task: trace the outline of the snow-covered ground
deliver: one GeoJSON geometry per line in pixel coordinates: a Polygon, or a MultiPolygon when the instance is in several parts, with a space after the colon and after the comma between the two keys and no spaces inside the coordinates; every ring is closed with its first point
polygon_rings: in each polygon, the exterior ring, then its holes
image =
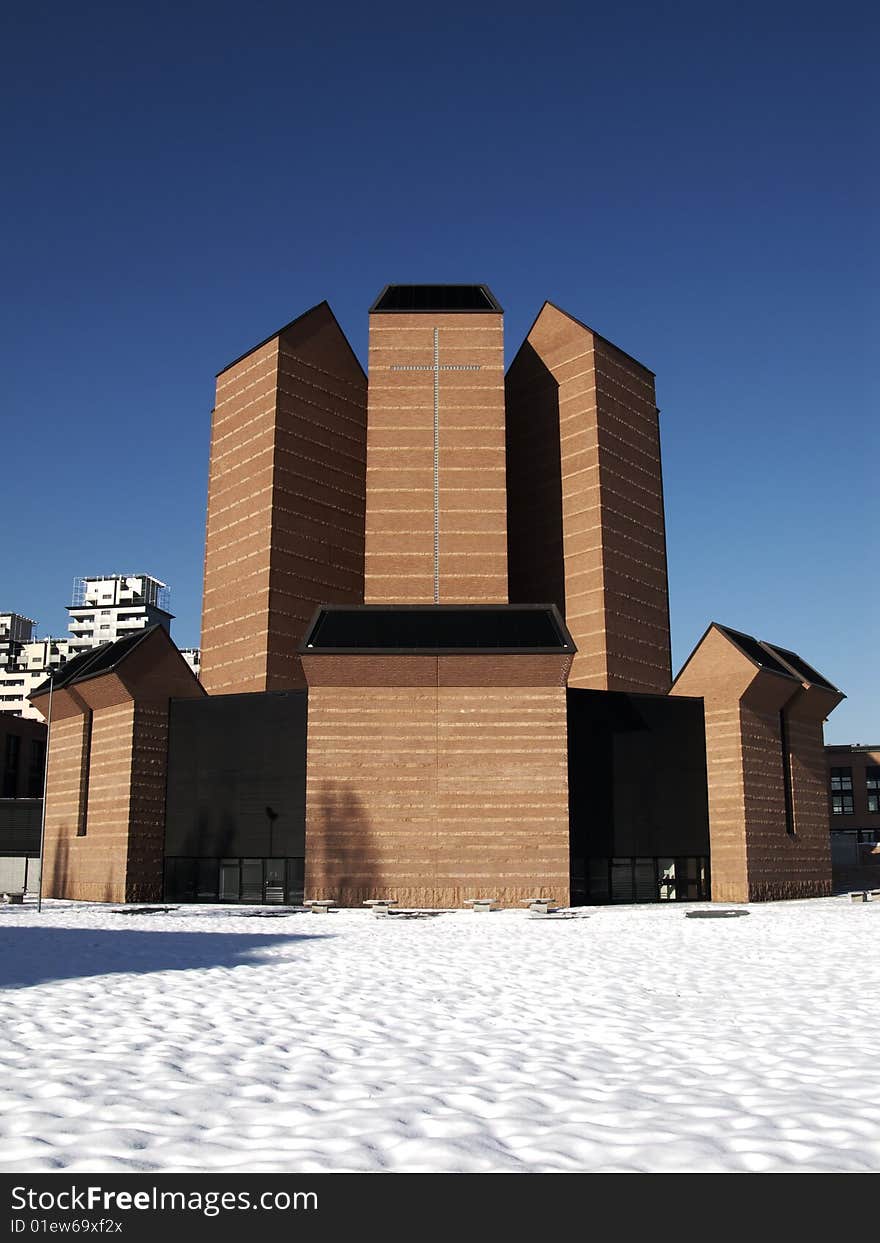
{"type": "Polygon", "coordinates": [[[750,906],[748,918],[690,919],[683,905],[591,908],[574,920],[539,920],[522,911],[477,914],[466,910],[422,920],[380,919],[363,910],[262,918],[249,908],[181,907],[166,915],[116,914],[107,906],[61,903],[0,908],[0,1168],[4,1171],[662,1171],[879,1170],[880,1158],[880,901],[858,906],[835,899],[750,906]]]}

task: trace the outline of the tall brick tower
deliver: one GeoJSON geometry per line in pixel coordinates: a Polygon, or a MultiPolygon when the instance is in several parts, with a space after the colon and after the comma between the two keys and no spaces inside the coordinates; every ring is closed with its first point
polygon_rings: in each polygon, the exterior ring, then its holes
{"type": "Polygon", "coordinates": [[[665,532],[658,416],[652,372],[566,312],[546,302],[507,373],[507,417],[508,548],[511,602],[554,602],[561,611],[578,648],[568,685],[574,687],[614,691],[666,693],[672,684],[665,532]]]}
{"type": "Polygon", "coordinates": [[[201,682],[211,694],[282,690],[306,686],[296,651],[316,604],[362,602],[365,485],[366,377],[326,301],[311,309],[220,372],[212,424],[204,585],[201,682]]]}
{"type": "Polygon", "coordinates": [[[574,648],[557,612],[548,606],[511,607],[507,600],[504,372],[501,308],[485,286],[391,286],[375,301],[370,318],[364,606],[321,609],[299,651],[309,685],[305,889],[310,898],[332,897],[350,906],[391,893],[403,903],[443,907],[482,894],[510,906],[539,891],[565,901],[570,886],[565,684],[574,648]]]}
{"type": "Polygon", "coordinates": [[[503,328],[501,308],[485,286],[390,286],[377,299],[370,313],[365,596],[366,603],[502,603],[507,601],[503,328]]]}

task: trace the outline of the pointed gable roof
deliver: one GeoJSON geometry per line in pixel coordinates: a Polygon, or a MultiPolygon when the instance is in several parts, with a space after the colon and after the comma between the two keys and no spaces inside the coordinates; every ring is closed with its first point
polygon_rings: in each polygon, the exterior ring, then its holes
{"type": "Polygon", "coordinates": [[[712,622],[687,658],[673,682],[673,688],[677,685],[688,667],[703,647],[712,631],[720,635],[760,672],[783,678],[804,688],[815,688],[827,693],[839,702],[846,696],[798,654],[792,650],[760,640],[753,636],[716,622],[712,622]]]}
{"type": "Polygon", "coordinates": [[[207,694],[191,668],[183,658],[164,626],[157,624],[143,630],[83,652],[62,666],[57,672],[34,689],[28,699],[38,707],[37,700],[45,698],[51,692],[73,692],[99,678],[115,674],[131,696],[142,690],[153,690],[153,669],[159,670],[159,680],[169,684],[169,694],[207,694]]]}

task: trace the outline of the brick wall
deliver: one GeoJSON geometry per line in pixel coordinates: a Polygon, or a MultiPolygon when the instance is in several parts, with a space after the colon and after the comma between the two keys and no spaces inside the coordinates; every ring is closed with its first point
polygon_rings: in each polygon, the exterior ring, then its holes
{"type": "Polygon", "coordinates": [[[743,742],[740,702],[755,674],[755,667],[742,659],[720,632],[711,627],[677,678],[671,694],[703,697],[706,739],[712,899],[718,901],[748,901],[748,881],[743,742]]]}
{"type": "Polygon", "coordinates": [[[401,904],[427,907],[460,906],[466,897],[491,896],[508,906],[539,891],[568,902],[568,815],[565,690],[561,687],[388,687],[322,686],[310,689],[306,848],[306,896],[330,897],[346,905],[358,905],[368,897],[395,896],[401,904]]]}
{"type": "Polygon", "coordinates": [[[372,314],[370,319],[365,602],[432,603],[434,599],[433,546],[434,508],[434,380],[431,371],[395,371],[394,367],[433,363],[433,330],[438,329],[440,364],[479,365],[480,371],[441,371],[439,378],[439,559],[441,603],[486,603],[507,601],[503,331],[501,314],[372,314]]]}
{"type": "Polygon", "coordinates": [[[324,602],[355,603],[363,600],[364,508],[366,437],[366,378],[326,303],[319,305],[220,374],[212,424],[204,587],[201,681],[212,694],[275,690],[305,686],[295,649],[316,606],[324,602]]]}
{"type": "Polygon", "coordinates": [[[268,654],[267,620],[273,496],[274,458],[279,343],[277,337],[219,375],[211,429],[201,645],[201,679],[206,689],[264,689],[268,654]]]}
{"type": "Polygon", "coordinates": [[[764,790],[763,804],[756,809],[750,824],[748,849],[750,892],[753,900],[823,896],[831,893],[830,833],[826,787],[822,720],[828,707],[817,687],[799,691],[785,705],[785,711],[794,834],[780,840],[779,825],[785,816],[782,786],[783,751],[778,713],[758,714],[744,709],[744,723],[760,736],[764,757],[762,761],[755,747],[753,785],[764,790]]]}
{"type": "Polygon", "coordinates": [[[47,790],[46,797],[43,895],[50,897],[74,897],[79,895],[69,891],[71,887],[68,872],[71,851],[77,842],[77,832],[85,811],[87,756],[85,750],[88,720],[87,712],[81,702],[75,702],[68,696],[63,697],[70,702],[65,705],[60,694],[55,694],[53,705],[53,718],[48,755],[47,790]]]}
{"type": "Polygon", "coordinates": [[[842,696],[757,667],[714,626],[709,629],[675,681],[671,694],[703,696],[705,706],[712,884],[712,900],[740,902],[819,896],[831,893],[830,849],[821,723],[842,696]],[[785,767],[790,774],[791,824],[786,811],[785,767]],[[780,716],[785,713],[785,739],[780,716]]]}
{"type": "Polygon", "coordinates": [[[129,828],[127,848],[126,901],[134,902],[151,901],[161,898],[164,865],[165,805],[168,746],[168,706],[156,704],[135,704],[134,711],[131,768],[131,791],[129,809],[129,828]]]}
{"type": "Polygon", "coordinates": [[[509,548],[511,601],[557,602],[578,647],[569,685],[575,687],[665,694],[671,684],[671,670],[664,515],[658,421],[652,373],[570,316],[547,303],[535,323],[507,376],[509,548]]]}
{"type": "MultiPolygon", "coordinates": [[[[44,897],[108,902],[149,901],[162,897],[168,710],[170,697],[201,697],[204,693],[165,631],[159,628],[149,633],[112,672],[57,690],[53,697],[47,786],[44,897]]],[[[46,697],[41,697],[40,708],[46,710],[46,697]]]]}

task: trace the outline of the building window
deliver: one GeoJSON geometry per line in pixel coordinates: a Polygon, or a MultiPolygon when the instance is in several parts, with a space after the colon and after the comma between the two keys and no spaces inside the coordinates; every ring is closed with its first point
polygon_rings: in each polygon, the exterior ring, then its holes
{"type": "Polygon", "coordinates": [[[866,768],[866,781],[867,809],[869,813],[875,813],[880,814],[880,766],[870,766],[866,768]]]}
{"type": "Polygon", "coordinates": [[[854,814],[853,794],[832,794],[832,815],[854,814]]]}
{"type": "Polygon", "coordinates": [[[852,771],[851,767],[832,767],[831,772],[831,789],[832,793],[852,792],[853,787],[852,782],[852,771]]]}
{"type": "Polygon", "coordinates": [[[784,707],[779,714],[779,721],[781,753],[783,772],[783,787],[786,831],[789,836],[795,836],[794,810],[791,769],[792,759],[788,734],[788,724],[784,707]]]}
{"type": "Polygon", "coordinates": [[[83,723],[82,765],[80,775],[80,795],[76,834],[77,838],[87,836],[88,805],[93,725],[93,711],[89,709],[83,723]]]}
{"type": "Polygon", "coordinates": [[[688,901],[707,900],[710,896],[708,857],[665,858],[661,857],[617,857],[601,858],[571,859],[571,905],[671,901],[688,901]]]}
{"type": "Polygon", "coordinates": [[[44,774],[46,759],[46,742],[36,739],[31,742],[30,765],[28,777],[29,798],[42,798],[43,790],[44,774]]]}
{"type": "Polygon", "coordinates": [[[188,902],[220,902],[292,905],[302,904],[304,894],[304,861],[303,857],[281,858],[203,858],[167,856],[165,860],[165,896],[168,900],[188,902]]]}
{"type": "Polygon", "coordinates": [[[17,794],[20,746],[21,739],[18,735],[10,734],[6,736],[5,747],[4,769],[2,791],[2,798],[15,798],[17,794]]]}

